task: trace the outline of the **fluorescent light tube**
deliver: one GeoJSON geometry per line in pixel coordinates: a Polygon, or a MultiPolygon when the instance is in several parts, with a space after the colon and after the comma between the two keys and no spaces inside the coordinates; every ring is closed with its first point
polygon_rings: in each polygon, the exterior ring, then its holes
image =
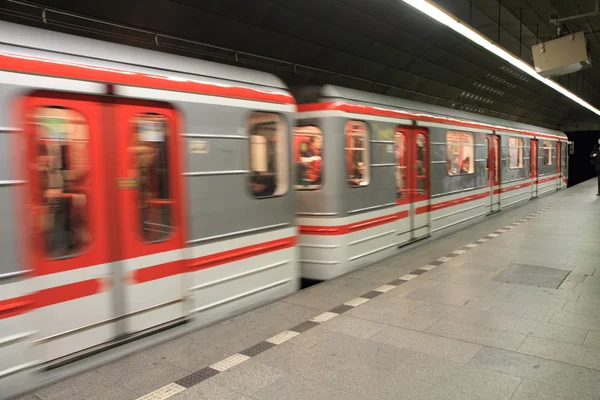
{"type": "Polygon", "coordinates": [[[433,4],[428,0],[401,0],[405,3],[413,7],[479,45],[524,72],[596,114],[600,116],[600,110],[599,110],[584,100],[551,79],[543,77],[539,74],[529,65],[496,44],[488,38],[462,23],[459,19],[433,4]]]}

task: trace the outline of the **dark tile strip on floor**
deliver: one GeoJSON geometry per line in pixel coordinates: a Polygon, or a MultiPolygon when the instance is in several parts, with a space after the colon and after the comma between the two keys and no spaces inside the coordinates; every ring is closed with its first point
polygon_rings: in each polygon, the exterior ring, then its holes
{"type": "Polygon", "coordinates": [[[433,269],[518,226],[563,203],[579,193],[575,193],[537,211],[532,213],[525,217],[458,249],[447,255],[431,262],[407,274],[319,315],[244,350],[212,365],[201,369],[175,382],[160,388],[148,394],[138,398],[137,400],[163,400],[202,382],[247,360],[271,348],[281,344],[323,323],[360,305],[411,280],[428,271],[433,269]]]}

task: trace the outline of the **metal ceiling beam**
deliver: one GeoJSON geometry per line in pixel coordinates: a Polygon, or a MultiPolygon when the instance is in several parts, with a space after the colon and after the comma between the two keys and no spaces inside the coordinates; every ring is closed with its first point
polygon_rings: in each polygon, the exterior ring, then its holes
{"type": "Polygon", "coordinates": [[[551,18],[550,21],[552,23],[556,23],[574,20],[577,19],[598,16],[600,16],[600,0],[595,0],[595,11],[591,12],[567,17],[557,18],[551,18]]]}

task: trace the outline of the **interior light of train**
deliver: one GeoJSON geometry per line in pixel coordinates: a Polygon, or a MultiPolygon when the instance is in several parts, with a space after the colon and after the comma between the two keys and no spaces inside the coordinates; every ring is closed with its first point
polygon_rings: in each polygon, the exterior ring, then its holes
{"type": "Polygon", "coordinates": [[[433,4],[428,0],[399,0],[413,7],[465,37],[509,63],[534,78],[550,87],[575,102],[600,116],[600,110],[596,108],[561,85],[551,79],[543,77],[534,70],[531,66],[502,48],[486,37],[463,23],[459,19],[433,4]]]}

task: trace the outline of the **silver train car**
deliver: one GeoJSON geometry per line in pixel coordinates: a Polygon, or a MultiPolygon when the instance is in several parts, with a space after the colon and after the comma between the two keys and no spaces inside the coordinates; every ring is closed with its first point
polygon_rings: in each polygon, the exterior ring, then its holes
{"type": "Polygon", "coordinates": [[[297,192],[296,222],[299,228],[300,263],[303,277],[318,280],[330,279],[393,255],[401,246],[475,222],[492,213],[566,186],[568,174],[568,142],[565,133],[435,106],[332,86],[300,89],[295,95],[298,103],[297,126],[294,132],[294,160],[298,165],[295,184],[297,192]]]}
{"type": "Polygon", "coordinates": [[[279,79],[267,74],[0,22],[0,213],[3,223],[0,234],[0,390],[0,399],[46,379],[40,371],[139,334],[162,329],[185,320],[199,327],[286,296],[300,288],[291,182],[291,135],[296,102],[279,79]]]}
{"type": "MultiPolygon", "coordinates": [[[[0,22],[0,216],[4,222],[0,231],[0,355],[0,400],[60,377],[63,366],[109,348],[186,322],[188,330],[197,329],[298,291],[300,278],[327,280],[395,254],[401,246],[480,220],[489,214],[564,187],[568,169],[567,140],[563,133],[338,87],[306,88],[293,95],[278,78],[264,73],[0,22]]],[[[122,355],[132,351],[128,346],[121,346],[122,355]]]]}

